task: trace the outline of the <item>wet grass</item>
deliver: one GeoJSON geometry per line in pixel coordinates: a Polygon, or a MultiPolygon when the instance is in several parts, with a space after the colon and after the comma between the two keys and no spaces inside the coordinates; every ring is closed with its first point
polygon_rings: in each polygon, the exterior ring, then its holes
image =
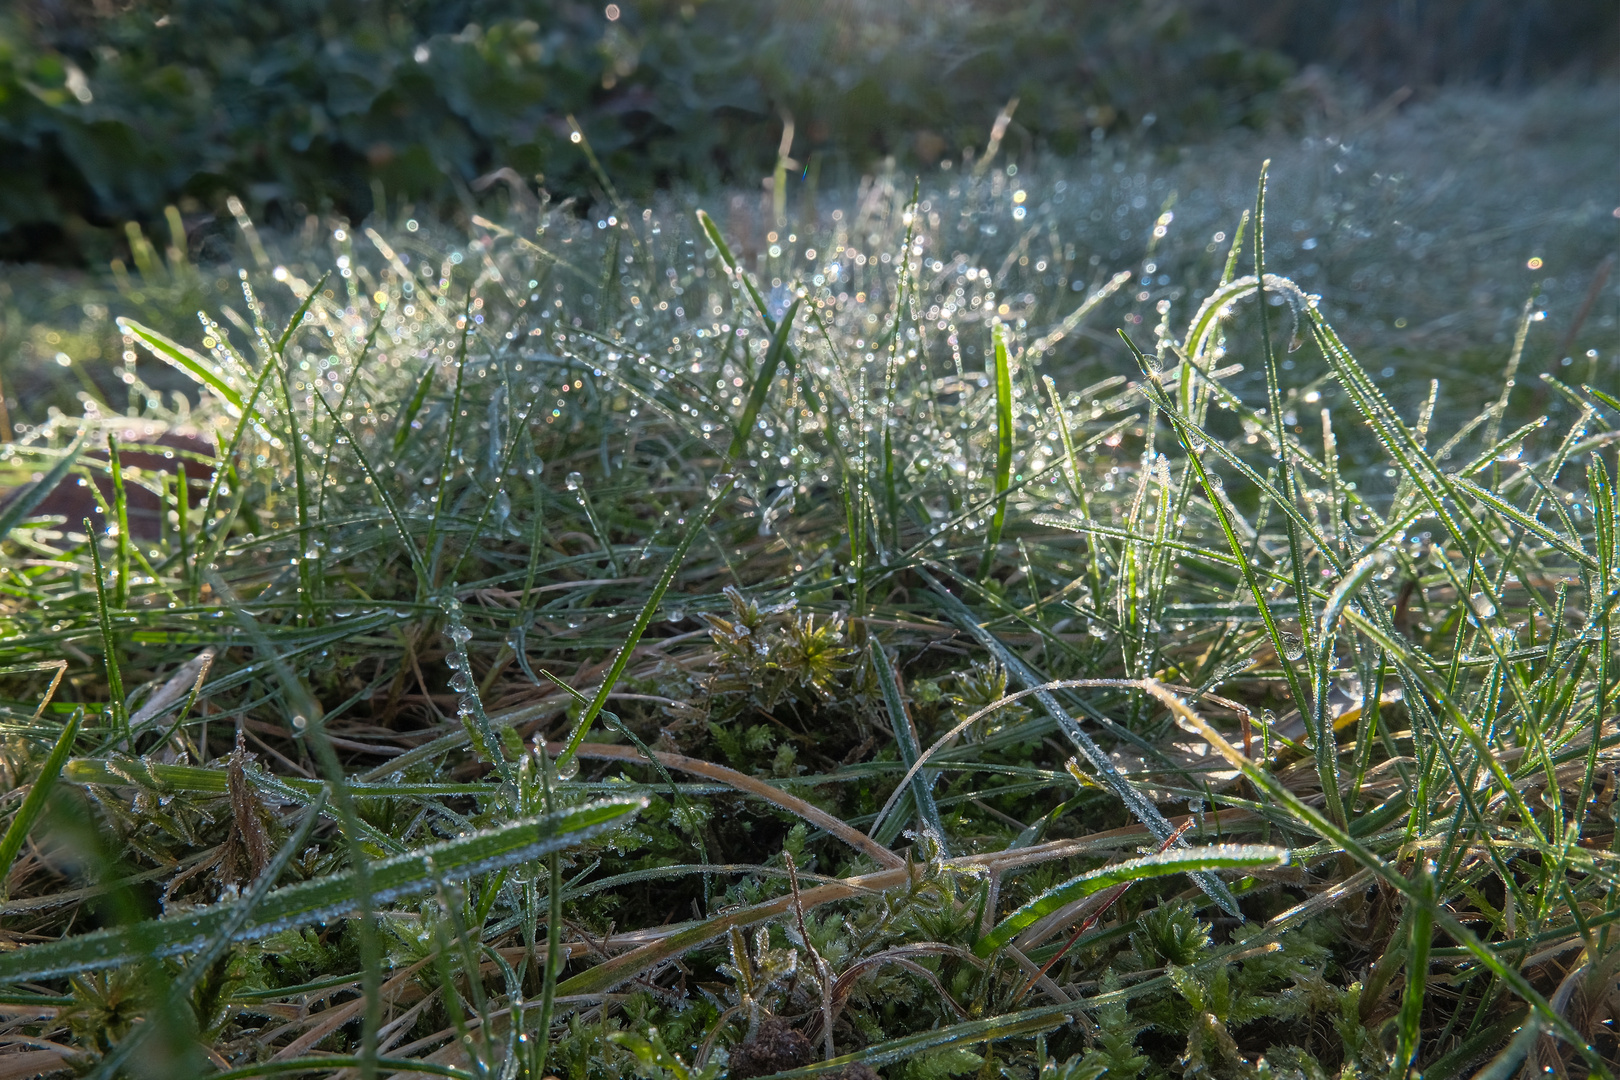
{"type": "Polygon", "coordinates": [[[453,230],[324,226],[324,246],[244,251],[242,277],[189,334],[123,322],[128,413],[87,389],[83,409],[26,424],[0,463],[20,488],[0,514],[4,537],[4,1003],[7,1069],[145,1075],[743,1076],[1121,1076],[1511,1075],[1521,1069],[1601,1073],[1616,1056],[1616,729],[1620,402],[1544,349],[1531,305],[1496,355],[1497,388],[1472,402],[1368,371],[1321,303],[1294,281],[1263,198],[1183,240],[1171,205],[1149,207],[1119,252],[1077,248],[1067,222],[1098,206],[995,166],[918,186],[884,177],[794,220],[748,205],[621,207],[593,222],[556,207],[453,230]],[[180,371],[188,396],[154,390],[158,371],[180,371]]]}

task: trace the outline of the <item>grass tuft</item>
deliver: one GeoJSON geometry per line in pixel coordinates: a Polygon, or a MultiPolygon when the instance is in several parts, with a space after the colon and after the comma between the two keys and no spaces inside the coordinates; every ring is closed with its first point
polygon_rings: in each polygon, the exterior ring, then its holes
{"type": "Polygon", "coordinates": [[[669,204],[590,223],[554,206],[454,231],[332,228],[332,250],[280,250],[188,341],[126,323],[162,367],[125,366],[133,412],[93,406],[25,428],[2,462],[21,489],[1,515],[0,714],[7,779],[0,975],[18,1059],[111,1075],[137,1051],[214,1075],[715,1076],[770,1060],[778,1075],[1006,1076],[1447,1076],[1549,1069],[1602,1075],[1616,1055],[1617,842],[1620,409],[1594,380],[1515,381],[1548,356],[1530,322],[1493,363],[1508,388],[1470,399],[1376,375],[1266,241],[1267,207],[1231,212],[1233,249],[1177,241],[1165,208],[1129,256],[1079,249],[1058,187],[991,169],[909,185],[883,176],[811,221],[669,204]],[[1244,228],[1252,226],[1253,275],[1234,276],[1244,228]]]}

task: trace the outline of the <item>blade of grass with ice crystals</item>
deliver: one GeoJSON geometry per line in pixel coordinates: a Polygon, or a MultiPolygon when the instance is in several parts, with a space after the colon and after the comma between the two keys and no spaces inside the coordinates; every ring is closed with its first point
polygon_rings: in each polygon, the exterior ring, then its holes
{"type": "Polygon", "coordinates": [[[740,267],[717,225],[708,213],[700,209],[695,214],[704,233],[715,247],[718,254],[729,274],[739,281],[747,292],[755,308],[768,330],[775,332],[776,320],[771,317],[764,297],[760,294],[751,277],[740,267]]]}
{"type": "MultiPolygon", "coordinates": [[[[219,491],[226,473],[233,470],[232,462],[252,419],[264,420],[256,410],[257,401],[269,376],[278,368],[268,357],[258,373],[244,409],[239,409],[237,423],[229,444],[218,456],[203,504],[209,519],[213,519],[219,491]]],[[[195,575],[214,562],[227,538],[231,524],[245,494],[245,485],[238,479],[234,486],[232,507],[223,519],[204,520],[202,535],[207,541],[193,565],[193,594],[198,586],[195,575]]],[[[330,276],[328,271],[318,280],[290,319],[280,338],[284,344],[302,323],[311,305],[330,276]]]]}
{"type": "Polygon", "coordinates": [[[1412,914],[1406,959],[1407,983],[1397,1022],[1397,1049],[1390,1073],[1392,1080],[1404,1080],[1418,1052],[1422,1013],[1426,987],[1436,893],[1433,871],[1425,856],[1420,854],[1415,869],[1415,886],[1418,891],[1418,902],[1412,914]]]}
{"type": "Polygon", "coordinates": [[[465,302],[460,336],[456,354],[456,376],[447,419],[447,430],[444,436],[445,445],[433,498],[434,508],[425,544],[431,568],[430,585],[439,568],[438,540],[441,522],[449,500],[448,485],[454,468],[456,441],[464,389],[467,347],[475,325],[472,318],[474,290],[469,286],[465,302]]]}
{"type": "Polygon", "coordinates": [[[774,330],[772,339],[739,418],[733,438],[727,451],[723,468],[738,460],[743,453],[756,420],[764,404],[778,369],[788,350],[787,343],[796,316],[803,301],[796,298],[774,330]]]}
{"type": "MultiPolygon", "coordinates": [[[[1260,300],[1258,310],[1266,372],[1269,417],[1274,429],[1280,489],[1288,505],[1297,505],[1301,500],[1292,464],[1282,406],[1280,374],[1271,333],[1266,291],[1265,248],[1264,236],[1266,221],[1265,205],[1270,159],[1262,164],[1257,188],[1253,241],[1255,276],[1258,283],[1260,300]]],[[[1308,677],[1313,677],[1315,660],[1312,650],[1312,626],[1309,584],[1305,548],[1300,529],[1290,515],[1285,521],[1302,649],[1297,655],[1305,661],[1308,677]]],[[[1278,654],[1277,661],[1284,670],[1291,670],[1294,659],[1286,650],[1278,654]]],[[[1307,703],[1302,700],[1298,703],[1303,713],[1307,703]]],[[[1291,676],[1289,684],[1294,685],[1298,680],[1291,676]]]]}
{"type": "Polygon", "coordinates": [[[1185,848],[1123,861],[1084,873],[1046,891],[1011,914],[975,944],[973,949],[978,956],[985,957],[1010,941],[1021,931],[1047,915],[1082,897],[1112,886],[1149,878],[1185,872],[1283,866],[1289,861],[1288,849],[1264,845],[1218,845],[1205,848],[1185,848]]]}
{"type": "Polygon", "coordinates": [[[978,574],[981,581],[988,575],[1004,527],[1013,449],[1012,388],[1005,326],[998,321],[993,328],[993,356],[996,397],[996,460],[993,478],[995,506],[978,574]]]}
{"type": "MultiPolygon", "coordinates": [[[[901,697],[896,676],[880,644],[874,639],[871,643],[871,663],[878,680],[902,762],[909,769],[916,765],[921,753],[914,725],[901,697]]],[[[911,777],[911,792],[924,828],[932,832],[943,852],[945,845],[945,832],[933,794],[935,773],[923,772],[911,777]]]]}
{"type": "MultiPolygon", "coordinates": [[[[1035,691],[1036,699],[1079,750],[1085,760],[1131,814],[1136,817],[1160,843],[1171,838],[1176,831],[1153,803],[1122,774],[1112,760],[1042,686],[1044,682],[1035,675],[1022,660],[980,625],[967,608],[925,569],[916,566],[915,571],[939,597],[950,620],[966,631],[1007,668],[1012,679],[1035,691]]],[[[1209,872],[1194,871],[1193,875],[1200,888],[1228,914],[1238,915],[1237,901],[1223,881],[1209,872]]]]}
{"type": "Polygon", "coordinates": [[[0,842],[0,900],[4,899],[7,893],[6,884],[13,864],[33,825],[44,808],[46,800],[72,750],[83,716],[83,709],[74,712],[57,740],[0,842]]]}
{"type": "Polygon", "coordinates": [[[557,758],[557,767],[561,771],[573,757],[588,733],[596,716],[601,710],[618,679],[622,674],[643,634],[651,623],[667,590],[696,537],[705,529],[708,520],[726,496],[735,480],[729,473],[715,478],[717,488],[705,505],[693,513],[686,529],[654,587],[590,704],[582,713],[562,752],[557,758]]]}
{"type": "Polygon", "coordinates": [[[1375,551],[1359,561],[1337,584],[1322,613],[1317,643],[1319,654],[1316,666],[1312,709],[1316,764],[1330,814],[1341,828],[1348,825],[1338,782],[1335,734],[1328,712],[1331,670],[1333,666],[1337,625],[1340,616],[1355,594],[1365,586],[1373,574],[1390,562],[1385,552],[1375,551]]]}
{"type": "Polygon", "coordinates": [[[59,459],[41,478],[12,498],[0,513],[0,540],[4,540],[33,510],[37,508],[65,477],[74,466],[88,441],[90,434],[86,429],[63,453],[59,459]]]}
{"type": "MultiPolygon", "coordinates": [[[[519,821],[376,862],[371,865],[371,891],[374,902],[384,903],[425,893],[441,881],[458,880],[517,864],[582,842],[605,831],[625,825],[646,803],[642,798],[602,800],[519,821]]],[[[98,931],[0,953],[0,982],[14,984],[127,963],[142,955],[136,947],[150,947],[149,956],[170,956],[200,949],[237,915],[240,902],[203,908],[133,926],[98,931]]],[[[282,929],[344,915],[356,907],[358,888],[351,870],[270,891],[237,932],[236,942],[257,940],[282,929]]]]}
{"type": "Polygon", "coordinates": [[[423,407],[436,369],[436,361],[430,359],[413,393],[400,415],[399,423],[392,444],[393,451],[396,455],[402,451],[408,439],[413,423],[423,407]]]}
{"type": "Polygon", "coordinates": [[[206,359],[163,334],[126,317],[119,317],[115,321],[119,329],[140,341],[153,356],[183,372],[206,387],[238,416],[255,411],[253,403],[248,403],[245,408],[242,396],[206,359]]]}
{"type": "Polygon", "coordinates": [[[104,581],[105,573],[98,547],[95,530],[90,520],[85,518],[84,525],[92,558],[99,628],[104,654],[104,664],[108,681],[108,707],[114,730],[122,737],[128,737],[124,692],[116,649],[116,638],[109,612],[109,604],[104,581]]]}
{"type": "Polygon", "coordinates": [[[130,562],[130,551],[128,517],[128,498],[116,436],[109,433],[107,443],[108,463],[113,492],[113,523],[117,530],[116,556],[114,582],[113,606],[121,610],[127,606],[130,562]]]}

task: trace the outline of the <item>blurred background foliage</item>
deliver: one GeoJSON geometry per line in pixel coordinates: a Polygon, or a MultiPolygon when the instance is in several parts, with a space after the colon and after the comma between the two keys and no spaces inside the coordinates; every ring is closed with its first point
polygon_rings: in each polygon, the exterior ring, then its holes
{"type": "Polygon", "coordinates": [[[291,226],[313,211],[363,219],[381,200],[451,214],[491,198],[528,198],[537,182],[556,194],[599,198],[593,171],[569,134],[575,116],[615,182],[634,198],[671,183],[756,185],[775,169],[787,117],[795,127],[788,167],[845,184],[885,157],[918,168],[983,148],[992,120],[1015,97],[1019,103],[1004,131],[1008,151],[1071,154],[1121,132],[1177,144],[1236,128],[1290,128],[1352,96],[1459,82],[1504,87],[1611,73],[1620,53],[1619,6],[1606,0],[1124,0],[1107,3],[985,0],[619,0],[614,5],[549,0],[12,0],[0,17],[0,258],[92,265],[125,256],[125,222],[170,234],[176,206],[184,233],[202,232],[235,193],[260,220],[291,226]]]}

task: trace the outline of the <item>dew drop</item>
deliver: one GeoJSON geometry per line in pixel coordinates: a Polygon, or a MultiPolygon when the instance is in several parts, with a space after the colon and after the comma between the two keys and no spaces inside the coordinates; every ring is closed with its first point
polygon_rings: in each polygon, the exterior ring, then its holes
{"type": "Polygon", "coordinates": [[[1299,635],[1289,631],[1282,631],[1280,635],[1283,646],[1284,654],[1289,661],[1298,661],[1304,654],[1304,644],[1302,639],[1299,635]]]}
{"type": "Polygon", "coordinates": [[[1495,605],[1489,596],[1482,592],[1477,592],[1470,599],[1470,605],[1474,613],[1478,618],[1487,619],[1495,615],[1497,610],[1495,605]]]}
{"type": "Polygon", "coordinates": [[[579,471],[574,471],[567,474],[565,481],[566,488],[570,491],[579,491],[583,484],[583,476],[579,471]]]}

